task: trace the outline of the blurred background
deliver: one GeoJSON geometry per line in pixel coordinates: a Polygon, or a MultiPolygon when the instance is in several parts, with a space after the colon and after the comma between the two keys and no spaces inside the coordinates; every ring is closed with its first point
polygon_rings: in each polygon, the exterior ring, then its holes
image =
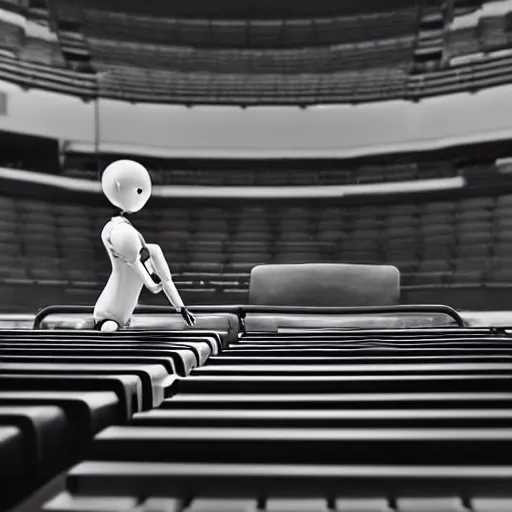
{"type": "MultiPolygon", "coordinates": [[[[131,219],[149,241],[161,244],[185,303],[194,304],[245,303],[250,270],[259,263],[322,262],[386,263],[398,266],[402,275],[403,303],[445,303],[459,308],[508,309],[512,271],[512,1],[454,0],[271,0],[0,0],[0,311],[28,313],[50,304],[93,304],[110,273],[110,264],[100,239],[101,229],[114,212],[102,194],[98,179],[107,164],[119,158],[132,158],[149,167],[155,191],[146,208],[131,219]]],[[[144,294],[142,303],[165,303],[165,298],[144,294]]]]}

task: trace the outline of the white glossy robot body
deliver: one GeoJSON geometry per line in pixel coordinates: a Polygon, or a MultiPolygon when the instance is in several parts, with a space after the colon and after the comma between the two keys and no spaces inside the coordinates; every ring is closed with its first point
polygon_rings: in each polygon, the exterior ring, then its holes
{"type": "Polygon", "coordinates": [[[112,265],[112,273],[94,308],[94,319],[96,327],[104,332],[110,332],[129,325],[134,310],[138,302],[142,289],[145,285],[152,293],[158,293],[163,290],[168,299],[189,325],[194,325],[195,319],[185,307],[173,282],[170,271],[161,248],[155,244],[147,244],[142,236],[128,220],[124,217],[124,213],[132,213],[141,210],[151,195],[151,181],[147,169],[135,162],[123,160],[114,163],[107,167],[102,178],[103,191],[112,204],[120,209],[122,214],[111,219],[104,227],[101,237],[112,265]],[[155,281],[154,276],[159,277],[155,281]]]}
{"type": "Polygon", "coordinates": [[[122,247],[115,247],[111,240],[112,231],[122,224],[126,224],[122,216],[110,220],[103,229],[101,237],[112,265],[112,271],[108,281],[95,306],[94,317],[96,324],[110,320],[115,322],[122,327],[127,327],[140,296],[144,284],[134,268],[128,264],[130,254],[122,254],[122,247]]]}

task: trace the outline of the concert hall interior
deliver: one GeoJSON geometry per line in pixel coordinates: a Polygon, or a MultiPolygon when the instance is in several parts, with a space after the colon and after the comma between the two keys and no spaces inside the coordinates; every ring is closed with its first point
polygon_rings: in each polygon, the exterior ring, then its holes
{"type": "Polygon", "coordinates": [[[0,512],[512,512],[512,392],[512,243],[512,0],[113,0],[0,0],[0,512]]]}

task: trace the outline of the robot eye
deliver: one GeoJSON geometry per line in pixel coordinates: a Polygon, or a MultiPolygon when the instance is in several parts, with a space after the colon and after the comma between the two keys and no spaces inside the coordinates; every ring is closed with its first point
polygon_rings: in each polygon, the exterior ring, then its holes
{"type": "Polygon", "coordinates": [[[142,194],[143,190],[142,188],[138,188],[137,191],[137,192],[139,195],[142,194]]]}

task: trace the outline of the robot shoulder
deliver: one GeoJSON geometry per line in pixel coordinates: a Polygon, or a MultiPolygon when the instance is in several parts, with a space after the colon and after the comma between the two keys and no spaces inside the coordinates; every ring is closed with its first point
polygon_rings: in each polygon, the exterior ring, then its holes
{"type": "Polygon", "coordinates": [[[143,246],[140,235],[134,227],[128,224],[119,224],[114,226],[110,232],[109,239],[111,245],[115,252],[125,260],[130,263],[134,263],[137,259],[143,246]]]}

